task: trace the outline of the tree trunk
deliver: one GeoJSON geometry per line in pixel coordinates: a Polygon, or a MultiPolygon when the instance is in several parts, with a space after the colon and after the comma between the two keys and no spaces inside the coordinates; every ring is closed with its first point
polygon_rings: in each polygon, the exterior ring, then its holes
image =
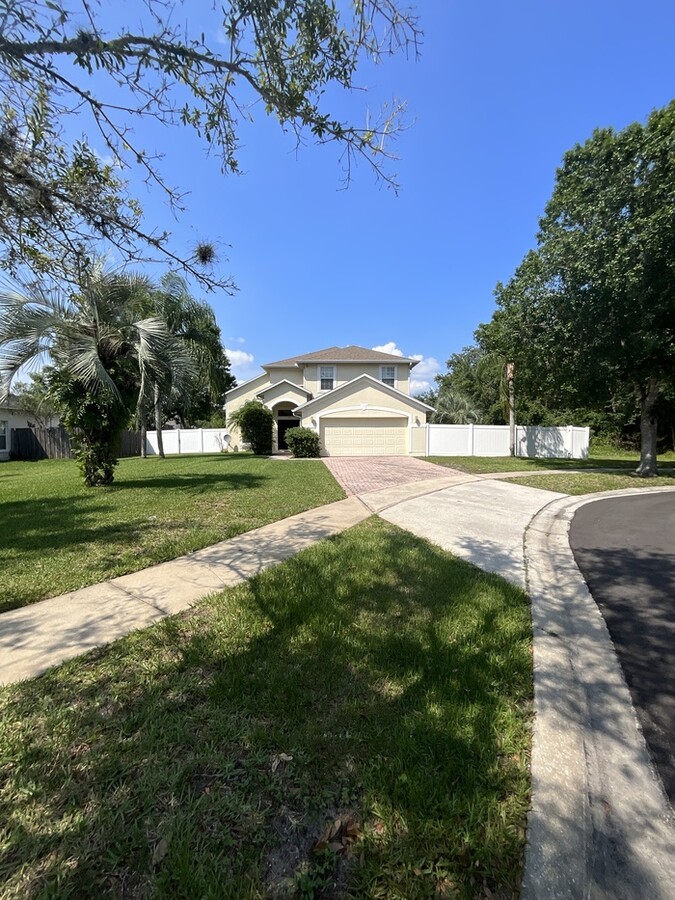
{"type": "Polygon", "coordinates": [[[163,446],[161,412],[161,400],[159,386],[156,382],[154,385],[154,409],[155,427],[157,436],[158,454],[161,459],[165,459],[165,455],[163,446]]]}
{"type": "MultiPolygon", "coordinates": [[[[136,424],[137,428],[140,432],[141,438],[140,454],[141,458],[147,458],[147,415],[144,400],[140,398],[137,409],[136,424]]],[[[143,380],[141,383],[141,398],[143,397],[143,380]]]]}
{"type": "Polygon", "coordinates": [[[640,385],[635,387],[640,401],[640,420],[641,440],[640,461],[635,474],[644,477],[652,477],[658,475],[657,464],[657,419],[654,413],[655,406],[659,396],[660,389],[657,381],[651,378],[646,386],[640,385]]]}

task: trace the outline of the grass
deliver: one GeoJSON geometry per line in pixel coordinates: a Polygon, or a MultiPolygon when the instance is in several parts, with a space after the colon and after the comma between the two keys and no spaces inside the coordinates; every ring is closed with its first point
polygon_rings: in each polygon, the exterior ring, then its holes
{"type": "Polygon", "coordinates": [[[517,896],[524,845],[532,685],[529,609],[524,592],[379,519],[372,519],[235,588],[206,601],[193,610],[0,693],[0,892],[3,898],[66,897],[185,898],[338,897],[401,898],[517,896]]]}
{"type": "Polygon", "coordinates": [[[322,461],[289,462],[242,455],[215,455],[121,460],[114,485],[109,488],[85,488],[74,460],[0,463],[0,612],[164,561],[296,513],[342,498],[344,494],[322,461]]]}
{"type": "Polygon", "coordinates": [[[513,479],[513,483],[572,495],[578,495],[596,492],[619,490],[627,488],[649,488],[665,486],[675,487],[675,471],[670,469],[670,473],[651,478],[643,478],[630,474],[597,473],[591,472],[525,476],[513,479]]]}
{"type": "MultiPolygon", "coordinates": [[[[637,467],[639,456],[638,452],[623,451],[604,445],[596,445],[591,447],[589,458],[585,460],[573,459],[537,459],[505,457],[426,457],[427,461],[461,471],[473,474],[538,471],[542,469],[590,469],[603,468],[632,471],[637,467]]],[[[671,451],[659,456],[659,465],[669,470],[675,468],[675,453],[671,451]]]]}

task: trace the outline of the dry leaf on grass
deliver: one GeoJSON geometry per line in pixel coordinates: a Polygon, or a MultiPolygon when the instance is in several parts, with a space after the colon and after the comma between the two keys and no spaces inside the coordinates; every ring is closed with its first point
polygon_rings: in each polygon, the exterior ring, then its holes
{"type": "Polygon", "coordinates": [[[272,773],[276,772],[281,762],[289,762],[293,760],[293,756],[285,753],[281,753],[274,756],[271,765],[271,769],[272,773]]]}
{"type": "Polygon", "coordinates": [[[319,839],[312,849],[316,852],[327,849],[333,852],[345,854],[349,848],[361,835],[361,827],[357,819],[352,815],[347,815],[336,819],[325,827],[319,839]]]}
{"type": "Polygon", "coordinates": [[[168,851],[168,842],[165,838],[161,838],[155,846],[152,853],[152,865],[157,866],[165,857],[168,851]]]}

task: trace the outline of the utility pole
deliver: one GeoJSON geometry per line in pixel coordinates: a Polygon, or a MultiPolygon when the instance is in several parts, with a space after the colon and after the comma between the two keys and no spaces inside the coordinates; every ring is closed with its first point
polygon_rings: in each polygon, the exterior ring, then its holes
{"type": "Polygon", "coordinates": [[[509,420],[509,436],[510,456],[515,458],[516,442],[515,407],[514,374],[514,362],[508,362],[506,366],[506,372],[508,392],[509,420]]]}

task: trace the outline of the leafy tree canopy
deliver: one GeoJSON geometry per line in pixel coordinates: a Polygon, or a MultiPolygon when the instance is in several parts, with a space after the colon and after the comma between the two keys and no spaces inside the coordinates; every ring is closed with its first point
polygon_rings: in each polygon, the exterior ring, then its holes
{"type": "Polygon", "coordinates": [[[15,384],[13,391],[13,395],[20,409],[29,419],[29,423],[41,428],[51,427],[57,422],[60,413],[49,390],[49,385],[44,371],[29,373],[29,381],[15,384]]]}
{"type": "Polygon", "coordinates": [[[77,454],[88,486],[105,485],[112,483],[116,457],[116,444],[120,432],[129,422],[145,384],[170,382],[173,372],[190,372],[192,363],[184,347],[158,315],[145,315],[148,299],[156,288],[146,277],[121,272],[106,272],[100,265],[89,273],[77,290],[68,293],[35,281],[0,288],[0,397],[6,396],[17,373],[27,364],[48,360],[51,364],[47,377],[50,392],[67,428],[77,431],[77,454]]]}
{"type": "Polygon", "coordinates": [[[134,124],[149,120],[191,127],[220,160],[223,172],[238,172],[238,125],[259,109],[275,117],[301,141],[335,142],[342,148],[346,179],[355,160],[363,157],[387,183],[396,184],[388,168],[389,144],[401,128],[402,103],[393,102],[381,115],[357,125],[330,112],[327,97],[336,100],[330,86],[353,90],[359,63],[418,45],[417,19],[394,0],[358,0],[336,4],[328,0],[229,0],[217,7],[195,2],[179,11],[174,3],[151,0],[129,5],[139,25],[106,26],[121,14],[109,4],[92,0],[7,0],[0,15],[0,239],[4,246],[3,264],[13,273],[26,262],[36,270],[51,271],[57,263],[76,278],[91,255],[92,242],[102,239],[114,245],[126,260],[163,255],[208,285],[231,286],[200,266],[213,260],[214,248],[206,243],[183,255],[169,245],[167,232],[145,228],[139,205],[127,196],[123,170],[139,166],[149,185],[163,193],[173,209],[182,209],[182,194],[164,180],[159,162],[134,133],[134,124]],[[102,161],[88,142],[69,141],[64,124],[72,115],[85,115],[94,144],[112,157],[113,166],[102,161]]]}
{"type": "Polygon", "coordinates": [[[587,142],[568,151],[557,174],[555,188],[540,224],[537,249],[529,253],[508,285],[499,285],[496,292],[498,309],[485,335],[487,343],[515,362],[517,377],[531,389],[555,397],[561,406],[585,404],[592,408],[604,408],[620,395],[631,390],[641,411],[641,457],[638,474],[656,474],[656,415],[659,404],[675,384],[675,102],[651,114],[645,125],[636,122],[620,132],[610,128],[598,129],[587,142]]]}

